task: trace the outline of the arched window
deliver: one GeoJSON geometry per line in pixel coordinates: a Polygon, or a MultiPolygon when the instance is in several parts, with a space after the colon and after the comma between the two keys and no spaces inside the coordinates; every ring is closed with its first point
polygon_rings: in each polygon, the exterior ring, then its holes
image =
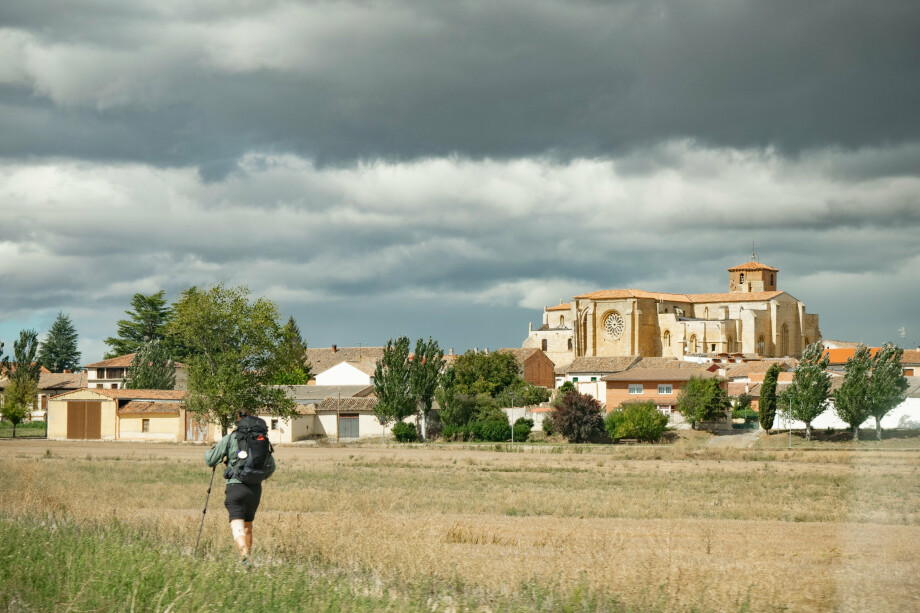
{"type": "Polygon", "coordinates": [[[765,339],[763,335],[759,335],[756,347],[756,353],[762,357],[765,355],[765,339]]]}
{"type": "Polygon", "coordinates": [[[541,348],[544,352],[548,350],[548,341],[547,339],[543,339],[541,343],[541,348]]]}
{"type": "Polygon", "coordinates": [[[774,276],[772,272],[770,275],[770,284],[773,285],[774,283],[774,276]]]}
{"type": "Polygon", "coordinates": [[[570,338],[568,340],[568,350],[570,350],[570,352],[573,348],[573,340],[574,339],[570,338]]]}
{"type": "Polygon", "coordinates": [[[564,327],[564,316],[562,315],[560,315],[559,320],[559,327],[564,327]]]}
{"type": "Polygon", "coordinates": [[[704,319],[709,319],[709,310],[707,306],[704,310],[704,319]]]}
{"type": "Polygon", "coordinates": [[[665,331],[663,335],[663,344],[666,348],[671,346],[671,336],[670,331],[666,330],[665,331]]]}
{"type": "Polygon", "coordinates": [[[789,356],[789,337],[788,326],[784,323],[781,328],[780,343],[780,356],[789,356]]]}
{"type": "Polygon", "coordinates": [[[691,353],[698,353],[699,350],[697,337],[695,334],[690,336],[688,347],[688,351],[691,353]]]}
{"type": "Polygon", "coordinates": [[[740,283],[743,283],[745,278],[744,273],[740,273],[740,283]]]}

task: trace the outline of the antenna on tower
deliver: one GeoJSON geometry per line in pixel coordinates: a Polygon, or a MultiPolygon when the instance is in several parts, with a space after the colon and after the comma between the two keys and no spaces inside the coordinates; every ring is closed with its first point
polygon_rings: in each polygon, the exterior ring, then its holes
{"type": "Polygon", "coordinates": [[[754,241],[752,241],[752,250],[751,257],[752,261],[757,261],[757,258],[754,241]]]}

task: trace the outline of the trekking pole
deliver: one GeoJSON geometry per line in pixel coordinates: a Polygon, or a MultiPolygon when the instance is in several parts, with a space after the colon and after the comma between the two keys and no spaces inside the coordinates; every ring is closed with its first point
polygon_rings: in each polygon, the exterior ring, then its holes
{"type": "Polygon", "coordinates": [[[209,484],[206,497],[205,505],[204,505],[201,523],[196,541],[195,549],[193,555],[197,555],[197,550],[200,540],[200,538],[207,509],[209,498],[211,491],[213,483],[214,476],[216,471],[216,464],[212,469],[212,473],[209,484]]]}

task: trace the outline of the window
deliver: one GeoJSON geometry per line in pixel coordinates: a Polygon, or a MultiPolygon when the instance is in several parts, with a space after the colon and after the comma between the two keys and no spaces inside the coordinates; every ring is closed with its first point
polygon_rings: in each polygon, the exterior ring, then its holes
{"type": "Polygon", "coordinates": [[[744,275],[744,273],[740,273],[740,283],[743,283],[745,278],[744,275]]]}
{"type": "Polygon", "coordinates": [[[774,283],[774,276],[772,272],[770,275],[770,284],[773,285],[774,283]]]}
{"type": "Polygon", "coordinates": [[[663,335],[663,343],[665,347],[670,347],[671,345],[671,336],[670,331],[666,330],[663,335]]]}
{"type": "Polygon", "coordinates": [[[149,433],[150,429],[150,419],[144,418],[146,419],[142,419],[142,432],[145,433],[149,433]]]}
{"type": "Polygon", "coordinates": [[[697,336],[695,335],[691,335],[689,340],[688,349],[689,353],[697,353],[699,350],[697,336]]]}
{"type": "Polygon", "coordinates": [[[618,312],[614,311],[608,314],[604,320],[604,331],[614,339],[619,339],[622,335],[625,328],[625,323],[623,317],[618,312]]]}
{"type": "Polygon", "coordinates": [[[715,352],[716,350],[716,345],[717,344],[713,343],[711,345],[711,352],[715,352]]]}
{"type": "Polygon", "coordinates": [[[105,386],[102,384],[96,384],[96,388],[99,389],[101,389],[105,386]]]}
{"type": "Polygon", "coordinates": [[[762,357],[765,355],[765,339],[763,335],[759,335],[756,347],[756,353],[762,357]]]}
{"type": "Polygon", "coordinates": [[[112,383],[111,385],[110,383],[110,388],[113,389],[118,389],[118,384],[116,383],[112,383]]]}
{"type": "Polygon", "coordinates": [[[559,327],[564,327],[564,316],[561,315],[559,319],[559,327]]]}
{"type": "Polygon", "coordinates": [[[543,339],[541,342],[541,348],[544,352],[548,350],[548,341],[547,339],[543,339]]]}
{"type": "Polygon", "coordinates": [[[598,381],[597,380],[597,377],[591,377],[591,381],[594,382],[598,381]]]}
{"type": "Polygon", "coordinates": [[[271,430],[278,430],[279,428],[279,420],[277,419],[271,419],[271,430]]]}
{"type": "Polygon", "coordinates": [[[576,383],[580,380],[579,379],[578,377],[573,377],[572,381],[576,383]]]}
{"type": "Polygon", "coordinates": [[[567,342],[568,350],[572,350],[573,348],[573,339],[571,338],[569,338],[567,342]]]}
{"type": "Polygon", "coordinates": [[[643,385],[641,384],[629,384],[629,394],[643,394],[643,385]]]}
{"type": "Polygon", "coordinates": [[[667,394],[673,394],[673,389],[672,384],[658,384],[658,394],[664,395],[667,394]]]}

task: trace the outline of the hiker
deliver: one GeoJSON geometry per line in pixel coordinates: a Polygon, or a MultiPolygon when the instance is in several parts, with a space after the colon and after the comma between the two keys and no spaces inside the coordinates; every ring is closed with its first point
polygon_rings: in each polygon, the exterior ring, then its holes
{"type": "Polygon", "coordinates": [[[226,479],[225,506],[229,513],[229,520],[232,536],[241,556],[241,563],[245,566],[251,566],[252,534],[253,521],[260,502],[262,490],[261,482],[271,476],[276,467],[272,455],[273,449],[268,440],[267,427],[264,421],[241,410],[238,414],[239,418],[234,431],[226,435],[205,454],[205,460],[208,466],[215,467],[222,461],[228,465],[223,474],[226,479]]]}

